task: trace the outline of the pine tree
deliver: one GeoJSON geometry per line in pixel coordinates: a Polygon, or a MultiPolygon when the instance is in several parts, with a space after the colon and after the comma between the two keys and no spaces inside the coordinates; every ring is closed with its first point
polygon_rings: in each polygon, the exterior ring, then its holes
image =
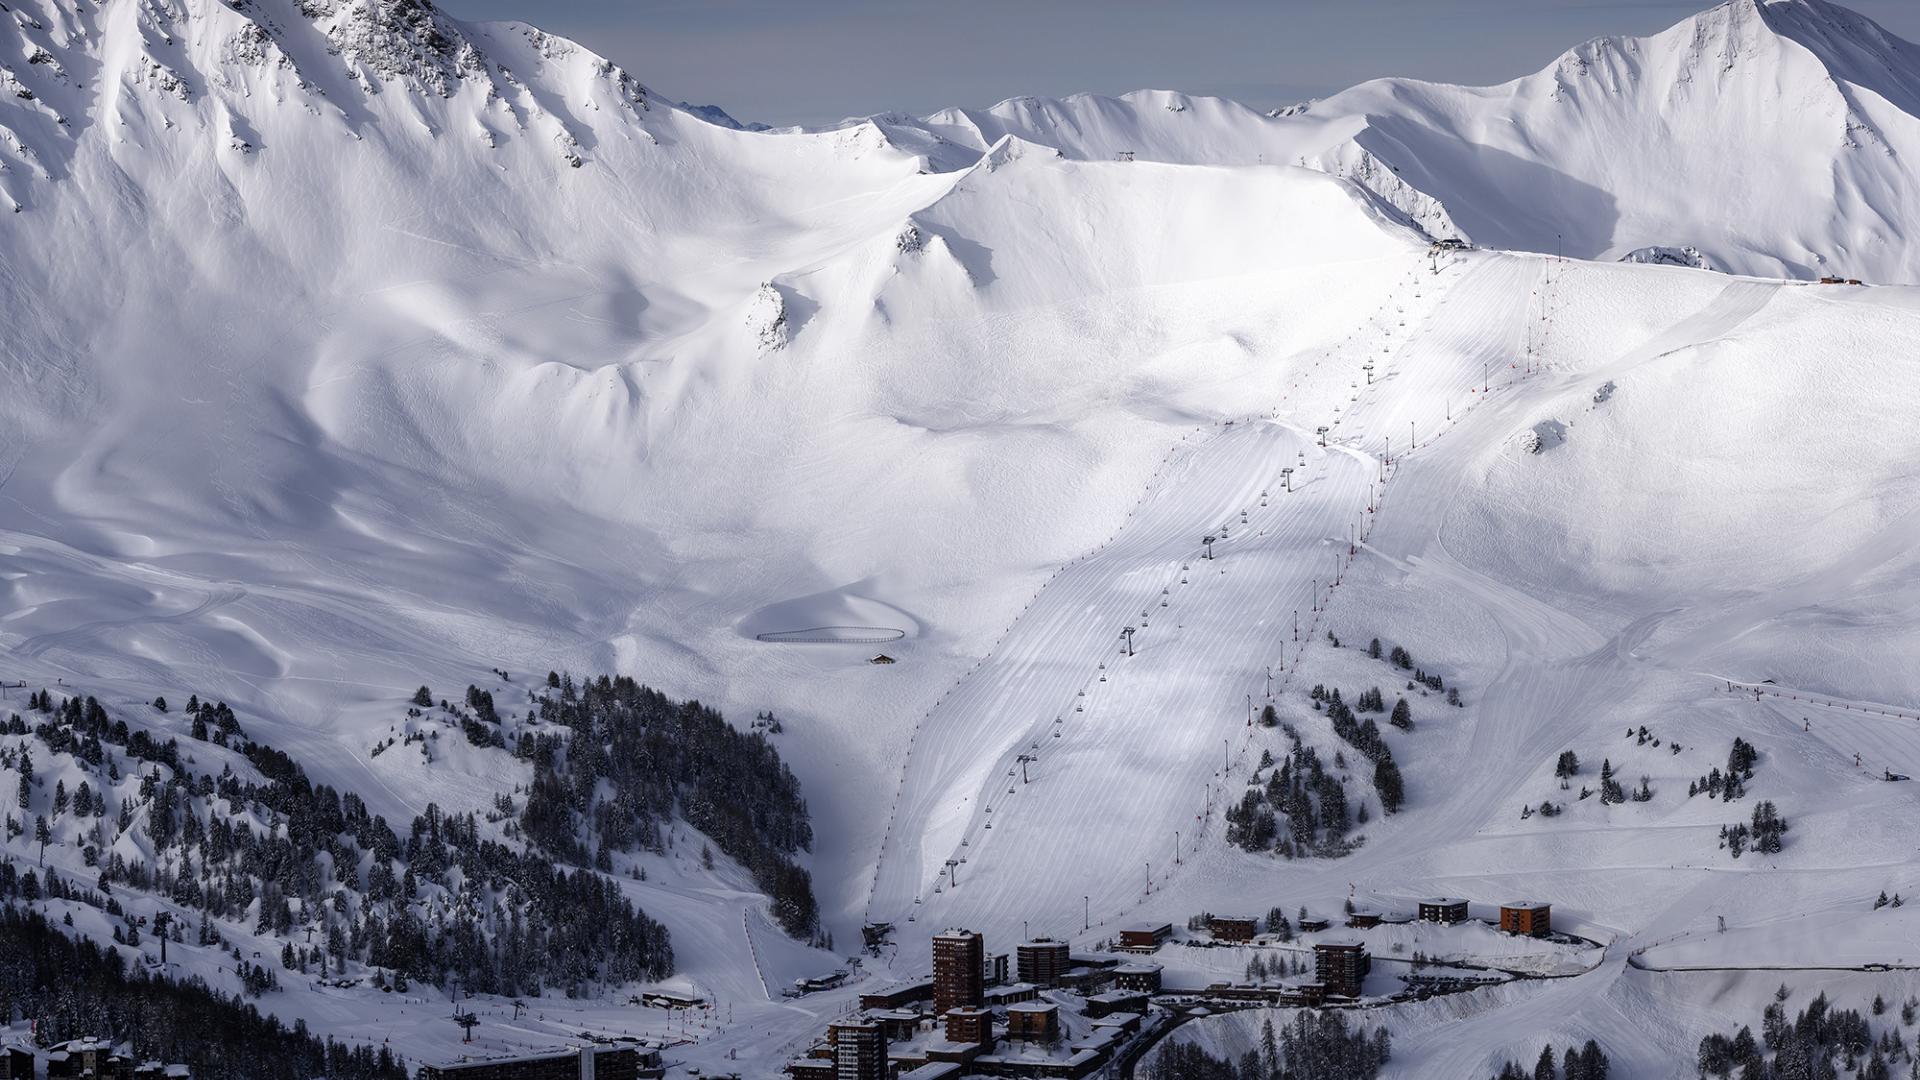
{"type": "Polygon", "coordinates": [[[1405,698],[1399,698],[1396,703],[1389,720],[1392,725],[1403,730],[1410,730],[1413,726],[1410,708],[1405,698]]]}
{"type": "Polygon", "coordinates": [[[1751,821],[1751,829],[1754,850],[1764,854],[1771,854],[1781,852],[1783,845],[1782,836],[1788,829],[1786,821],[1778,813],[1777,809],[1771,800],[1763,800],[1755,806],[1751,821]]]}
{"type": "Polygon", "coordinates": [[[1390,816],[1398,812],[1404,800],[1404,785],[1400,772],[1392,759],[1388,757],[1381,760],[1376,766],[1374,778],[1375,787],[1380,799],[1383,813],[1390,816]]]}
{"type": "Polygon", "coordinates": [[[1600,796],[1602,804],[1618,804],[1626,801],[1626,794],[1614,775],[1611,766],[1610,759],[1603,759],[1603,765],[1600,777],[1601,791],[1600,796]]]}
{"type": "Polygon", "coordinates": [[[1582,1057],[1585,1071],[1583,1080],[1607,1080],[1610,1069],[1609,1059],[1594,1039],[1589,1039],[1583,1048],[1582,1057]]]}

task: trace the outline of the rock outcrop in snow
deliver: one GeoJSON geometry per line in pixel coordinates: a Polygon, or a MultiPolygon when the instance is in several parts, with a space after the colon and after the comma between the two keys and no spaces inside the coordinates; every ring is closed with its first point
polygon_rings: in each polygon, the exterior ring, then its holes
{"type": "Polygon", "coordinates": [[[1620,262],[1656,265],[1684,266],[1698,269],[1719,270],[1712,260],[1698,249],[1692,246],[1676,247],[1655,245],[1637,249],[1621,257],[1620,262]]]}
{"type": "Polygon", "coordinates": [[[790,329],[786,301],[780,290],[771,283],[764,283],[755,294],[749,308],[746,321],[762,354],[783,349],[789,342],[790,329]]]}

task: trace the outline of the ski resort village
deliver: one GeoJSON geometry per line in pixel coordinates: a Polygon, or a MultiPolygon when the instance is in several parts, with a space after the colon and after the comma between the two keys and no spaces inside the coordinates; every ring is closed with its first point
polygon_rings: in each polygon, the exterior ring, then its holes
{"type": "MultiPolygon", "coordinates": [[[[598,5],[631,34],[567,40],[472,0],[0,0],[0,1080],[769,1080],[1899,1080],[1920,1074],[1920,513],[1920,55],[1898,3],[1736,0],[1711,7],[1487,4],[1464,16],[1511,80],[1380,78],[1290,104],[1144,89],[902,113],[954,48],[918,33],[933,10],[846,5],[598,5]],[[901,88],[837,124],[743,122],[645,69],[696,47],[671,29],[696,15],[795,80],[874,68],[901,88]],[[812,19],[857,18],[913,37],[911,56],[803,47],[812,19]],[[1612,34],[1532,53],[1535,8],[1612,34]]],[[[1400,3],[1355,0],[1365,36],[1316,27],[1311,49],[1378,68],[1406,54],[1400,3]]],[[[1158,39],[1066,59],[1131,66],[1245,10],[1204,2],[1153,17],[1158,39]]],[[[1221,51],[1222,77],[1291,87],[1295,71],[1241,73],[1221,51]]],[[[1079,4],[1023,11],[1038,36],[1079,4]]]]}

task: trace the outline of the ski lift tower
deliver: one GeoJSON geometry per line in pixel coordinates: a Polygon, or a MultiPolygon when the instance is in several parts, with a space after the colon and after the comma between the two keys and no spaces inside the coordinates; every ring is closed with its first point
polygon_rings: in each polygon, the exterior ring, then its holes
{"type": "Polygon", "coordinates": [[[1212,552],[1212,546],[1216,541],[1216,537],[1212,535],[1206,535],[1203,539],[1202,543],[1205,550],[1203,557],[1209,560],[1213,559],[1212,552]]]}
{"type": "Polygon", "coordinates": [[[1284,467],[1280,470],[1285,486],[1287,492],[1291,493],[1291,476],[1295,471],[1294,467],[1284,467]]]}
{"type": "Polygon", "coordinates": [[[1319,441],[1319,445],[1324,449],[1327,445],[1327,435],[1330,429],[1326,426],[1321,426],[1317,428],[1317,433],[1319,441]]]}
{"type": "Polygon", "coordinates": [[[1125,644],[1126,655],[1130,656],[1134,656],[1133,643],[1133,639],[1136,627],[1131,626],[1127,626],[1120,631],[1120,635],[1125,644]]]}

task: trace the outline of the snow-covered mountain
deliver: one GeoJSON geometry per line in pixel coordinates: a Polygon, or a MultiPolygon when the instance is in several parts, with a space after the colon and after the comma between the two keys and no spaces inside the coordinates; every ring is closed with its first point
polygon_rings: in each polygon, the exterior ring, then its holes
{"type": "MultiPolygon", "coordinates": [[[[956,920],[1006,940],[1030,929],[1094,948],[1125,921],[1461,894],[1481,905],[1536,894],[1595,948],[1382,936],[1380,952],[1456,950],[1474,964],[1579,978],[1516,982],[1391,1014],[1400,1076],[1480,1076],[1551,1041],[1604,1039],[1624,1076],[1669,1076],[1704,1034],[1754,1022],[1781,976],[1737,967],[1808,963],[1803,930],[1824,912],[1863,910],[1830,934],[1847,963],[1901,961],[1905,911],[1864,909],[1875,892],[1919,889],[1908,791],[1879,773],[1920,773],[1911,534],[1920,296],[1714,273],[1910,280],[1920,53],[1819,0],[1734,1],[1653,38],[1590,42],[1539,75],[1484,90],[1385,80],[1269,117],[1229,102],[1156,92],[870,119],[827,131],[749,131],[661,95],[585,48],[519,24],[464,24],[417,0],[7,0],[0,15],[0,449],[0,681],[99,701],[110,717],[251,777],[239,753],[194,744],[187,694],[231,704],[244,731],[399,829],[433,806],[513,845],[539,760],[460,737],[459,707],[410,716],[415,688],[475,686],[512,735],[541,734],[528,674],[616,672],[721,709],[738,726],[769,710],[811,816],[813,889],[841,955],[783,936],[756,873],[684,818],[609,880],[672,936],[675,987],[732,1005],[733,1026],[635,1017],[618,992],[483,1024],[483,1046],[527,1046],[586,1028],[698,1035],[687,1060],[779,1066],[863,985],[924,973],[928,930],[956,920]],[[893,923],[893,941],[841,990],[789,1006],[780,987],[842,964],[865,921],[893,923]],[[1786,850],[1735,863],[1717,837],[1767,798],[1793,821],[1786,850]],[[1562,750],[1647,785],[1647,801],[1582,800],[1553,774],[1562,750]],[[1761,754],[1746,802],[1688,796],[1739,736],[1761,754]],[[1409,724],[1338,717],[1314,685],[1409,701],[1409,724]],[[1377,637],[1407,649],[1425,682],[1356,646],[1377,637]],[[1505,251],[1433,252],[1432,238],[1459,235],[1505,251]],[[1250,841],[1264,814],[1288,843],[1250,841]]],[[[397,1005],[364,989],[289,985],[262,1004],[343,1037],[391,1037],[417,1058],[455,1050],[443,996],[397,1005]]],[[[87,822],[54,814],[45,858],[68,880],[92,881],[87,822]]],[[[1242,977],[1248,949],[1163,953],[1179,986],[1242,977]]],[[[46,779],[99,782],[53,731],[26,734],[46,779]]],[[[1237,1055],[1256,1037],[1230,1018],[1182,1030],[1237,1055]]],[[[1831,993],[1920,992],[1902,979],[1835,973],[1831,993]]],[[[173,894],[122,888],[129,909],[199,916],[173,894]]],[[[225,953],[182,946],[187,969],[220,980],[225,953]]],[[[569,812],[584,827],[613,802],[591,785],[569,812]]],[[[246,912],[211,919],[234,942],[258,933],[246,912]]],[[[130,855],[146,841],[137,823],[107,840],[130,855]]],[[[38,859],[31,825],[3,851],[38,859]]],[[[152,804],[132,774],[113,795],[152,804]]]]}
{"type": "Polygon", "coordinates": [[[986,110],[952,109],[931,115],[916,125],[949,145],[933,161],[964,159],[1009,134],[1082,158],[1230,164],[1287,163],[1322,169],[1360,182],[1412,214],[1435,235],[1460,235],[1496,247],[1615,260],[1647,247],[1698,248],[1714,265],[1739,273],[1802,278],[1834,275],[1911,282],[1918,264],[1912,231],[1920,190],[1911,162],[1920,150],[1920,49],[1829,0],[1731,0],[1651,37],[1605,37],[1581,44],[1538,73],[1499,86],[1471,88],[1387,78],[1267,115],[1230,101],[1155,90],[1114,97],[1012,98],[986,110]]]}

